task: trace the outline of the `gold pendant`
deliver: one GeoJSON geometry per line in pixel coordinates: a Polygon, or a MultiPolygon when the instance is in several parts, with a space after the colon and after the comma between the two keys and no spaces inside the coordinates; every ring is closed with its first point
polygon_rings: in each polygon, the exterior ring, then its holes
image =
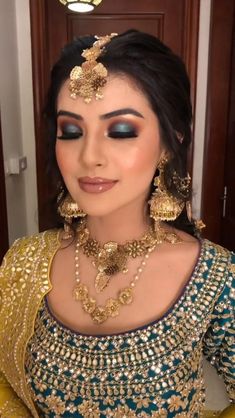
{"type": "Polygon", "coordinates": [[[110,280],[110,276],[108,276],[105,272],[101,270],[97,275],[95,279],[95,288],[97,293],[99,293],[103,291],[107,286],[110,280]]]}

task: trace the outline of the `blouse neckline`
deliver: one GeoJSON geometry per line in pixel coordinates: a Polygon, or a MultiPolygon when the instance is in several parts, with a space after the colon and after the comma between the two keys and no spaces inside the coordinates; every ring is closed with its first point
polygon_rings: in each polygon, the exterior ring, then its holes
{"type": "Polygon", "coordinates": [[[106,334],[89,334],[75,330],[62,322],[52,311],[48,302],[47,295],[45,297],[45,308],[50,316],[58,326],[62,328],[63,330],[78,336],[82,336],[90,338],[99,338],[99,339],[112,337],[119,336],[129,336],[134,333],[150,328],[157,325],[161,325],[165,321],[167,322],[170,318],[178,309],[181,304],[187,295],[199,270],[201,266],[201,260],[203,259],[204,253],[206,250],[206,239],[199,239],[199,252],[193,268],[191,273],[189,277],[185,283],[178,297],[173,301],[171,305],[161,316],[156,319],[141,326],[128,330],[116,333],[106,334]]]}

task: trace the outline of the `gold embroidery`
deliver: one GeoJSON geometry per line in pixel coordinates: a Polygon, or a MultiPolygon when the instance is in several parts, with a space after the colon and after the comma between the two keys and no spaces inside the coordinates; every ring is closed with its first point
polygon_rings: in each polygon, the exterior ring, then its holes
{"type": "Polygon", "coordinates": [[[26,345],[33,333],[35,317],[40,305],[41,300],[50,289],[49,276],[49,268],[55,250],[59,248],[58,231],[50,231],[28,238],[23,238],[16,241],[7,254],[3,261],[0,272],[0,276],[2,295],[2,307],[0,319],[0,369],[4,374],[16,393],[24,402],[32,413],[33,417],[38,418],[38,415],[35,409],[28,389],[26,383],[24,365],[24,356],[26,345]]]}
{"type": "Polygon", "coordinates": [[[179,410],[181,406],[184,410],[185,408],[185,404],[182,400],[180,396],[172,395],[168,401],[169,407],[169,411],[171,412],[179,410]]]}
{"type": "Polygon", "coordinates": [[[235,275],[235,264],[232,264],[231,267],[231,273],[235,275]]]}
{"type": "Polygon", "coordinates": [[[99,418],[100,416],[99,410],[99,406],[98,402],[93,402],[90,400],[88,401],[83,401],[83,403],[78,407],[78,411],[81,413],[84,418],[99,418]]]}
{"type": "Polygon", "coordinates": [[[59,396],[52,395],[48,395],[45,400],[47,405],[50,412],[54,412],[59,415],[60,415],[64,414],[65,410],[65,402],[62,401],[59,396]]]}

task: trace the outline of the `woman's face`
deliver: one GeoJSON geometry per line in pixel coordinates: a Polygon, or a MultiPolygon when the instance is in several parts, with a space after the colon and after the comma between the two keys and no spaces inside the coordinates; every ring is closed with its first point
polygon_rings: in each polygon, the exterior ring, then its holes
{"type": "Polygon", "coordinates": [[[104,98],[97,101],[94,97],[88,105],[79,97],[72,99],[68,88],[68,80],[61,88],[57,103],[58,120],[56,150],[57,162],[67,188],[72,197],[89,216],[104,216],[125,208],[130,209],[139,205],[140,209],[145,208],[150,186],[159,160],[163,150],[160,137],[158,121],[146,98],[130,79],[118,76],[110,76],[103,90],[104,98]]]}

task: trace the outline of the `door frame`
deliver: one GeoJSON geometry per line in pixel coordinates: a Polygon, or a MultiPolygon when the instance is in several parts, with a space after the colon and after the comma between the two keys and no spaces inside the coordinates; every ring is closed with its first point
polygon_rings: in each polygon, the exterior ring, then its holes
{"type": "Polygon", "coordinates": [[[232,56],[233,26],[235,22],[234,16],[235,12],[235,0],[211,0],[211,19],[209,51],[208,83],[206,121],[203,170],[202,199],[201,212],[202,218],[206,225],[204,236],[215,242],[220,243],[221,238],[223,194],[224,182],[224,175],[228,121],[230,86],[230,75],[232,60],[232,56]]]}
{"type": "Polygon", "coordinates": [[[9,247],[8,228],[7,210],[6,199],[5,177],[4,166],[3,151],[2,140],[1,119],[1,112],[0,115],[0,235],[1,239],[0,250],[0,264],[1,262],[3,257],[9,247]]]}
{"type": "MultiPolygon", "coordinates": [[[[46,8],[46,0],[30,0],[31,37],[32,43],[32,57],[33,79],[34,105],[35,134],[36,146],[36,164],[37,178],[38,200],[39,226],[40,231],[49,227],[43,220],[43,213],[45,213],[45,191],[48,187],[43,181],[45,168],[44,167],[44,150],[42,138],[45,137],[45,128],[42,113],[43,106],[47,91],[47,87],[49,83],[48,65],[49,59],[47,55],[48,47],[47,34],[46,27],[47,23],[46,8]]],[[[183,39],[183,54],[185,63],[191,82],[191,94],[193,109],[195,108],[196,92],[197,66],[198,44],[199,15],[200,5],[200,0],[185,0],[184,26],[185,32],[183,39]]],[[[192,172],[193,150],[193,144],[192,144],[189,157],[189,171],[192,172]]]]}

